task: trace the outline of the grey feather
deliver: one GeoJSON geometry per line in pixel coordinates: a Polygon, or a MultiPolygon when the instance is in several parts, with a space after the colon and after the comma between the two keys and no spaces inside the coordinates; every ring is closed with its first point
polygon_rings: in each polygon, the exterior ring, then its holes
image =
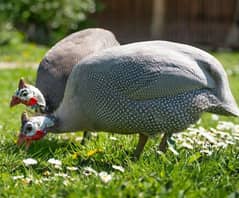
{"type": "Polygon", "coordinates": [[[50,49],[41,62],[38,68],[37,74],[36,85],[44,95],[48,109],[48,113],[54,111],[59,105],[62,100],[64,93],[66,83],[74,65],[78,63],[85,57],[91,54],[105,49],[114,46],[118,46],[119,44],[114,35],[110,31],[102,29],[96,28],[91,28],[74,33],[68,36],[59,42],[54,46],[50,49]]]}
{"type": "Polygon", "coordinates": [[[183,130],[197,121],[202,113],[206,111],[226,115],[230,115],[239,116],[239,110],[231,93],[227,77],[222,65],[211,55],[203,51],[193,47],[177,43],[161,41],[153,41],[131,44],[112,48],[87,57],[79,64],[75,66],[68,80],[63,100],[60,106],[53,115],[59,119],[59,124],[56,130],[61,131],[89,130],[114,132],[121,133],[142,133],[148,136],[156,133],[165,132],[171,133],[183,130]]]}
{"type": "Polygon", "coordinates": [[[210,77],[203,73],[196,61],[191,59],[192,58],[180,55],[177,51],[176,53],[172,50],[167,50],[167,54],[158,48],[153,47],[144,51],[141,49],[143,59],[140,59],[137,52],[132,54],[125,55],[122,59],[119,54],[113,57],[109,62],[108,66],[113,65],[110,73],[104,74],[106,78],[110,79],[114,82],[121,82],[114,84],[115,88],[128,98],[139,100],[151,99],[168,96],[173,96],[188,91],[204,88],[215,88],[215,81],[210,77]],[[132,75],[132,71],[137,71],[138,74],[132,75]],[[116,65],[114,63],[120,60],[120,64],[116,65]],[[155,54],[157,54],[157,59],[155,58],[155,54]],[[139,64],[142,67],[138,67],[139,64]]]}

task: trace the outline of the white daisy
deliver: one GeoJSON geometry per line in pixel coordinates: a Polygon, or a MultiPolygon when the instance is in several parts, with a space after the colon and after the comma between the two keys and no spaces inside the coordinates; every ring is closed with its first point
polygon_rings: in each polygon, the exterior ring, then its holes
{"type": "Polygon", "coordinates": [[[59,160],[52,158],[48,160],[48,163],[58,166],[61,166],[62,164],[63,163],[59,160]]]}
{"type": "Polygon", "coordinates": [[[22,175],[17,175],[19,176],[15,176],[11,177],[13,178],[13,180],[23,179],[25,177],[22,175]]]}
{"type": "Polygon", "coordinates": [[[113,136],[109,136],[111,137],[108,139],[115,141],[117,140],[117,138],[113,136]]]}
{"type": "Polygon", "coordinates": [[[65,178],[69,177],[67,174],[63,173],[55,173],[54,176],[57,177],[61,177],[65,178]]]}
{"type": "Polygon", "coordinates": [[[84,167],[83,172],[83,173],[85,176],[89,176],[93,174],[98,175],[97,171],[90,167],[84,167]]]}
{"type": "Polygon", "coordinates": [[[112,175],[111,175],[106,172],[103,171],[99,173],[99,176],[102,182],[107,183],[111,181],[112,179],[112,175]]]}
{"type": "Polygon", "coordinates": [[[67,170],[74,171],[78,170],[80,168],[76,167],[72,166],[73,167],[66,167],[67,170]]]}
{"type": "Polygon", "coordinates": [[[76,136],[75,141],[81,142],[83,138],[84,137],[77,137],[76,136]]]}
{"type": "Polygon", "coordinates": [[[121,172],[124,172],[125,170],[122,166],[112,165],[112,168],[121,172]]]}
{"type": "Polygon", "coordinates": [[[38,163],[37,160],[36,160],[32,158],[26,158],[28,159],[24,159],[23,162],[26,166],[36,165],[38,163]]]}
{"type": "Polygon", "coordinates": [[[213,121],[218,121],[219,120],[219,116],[215,114],[213,114],[212,113],[211,118],[213,121]]]}

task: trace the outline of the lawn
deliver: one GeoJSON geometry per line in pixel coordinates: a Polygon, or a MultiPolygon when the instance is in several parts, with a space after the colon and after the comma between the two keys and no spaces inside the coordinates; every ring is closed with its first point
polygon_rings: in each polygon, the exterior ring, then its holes
{"type": "Polygon", "coordinates": [[[22,44],[16,43],[11,43],[13,44],[6,45],[2,47],[0,47],[0,61],[3,62],[14,62],[23,63],[23,65],[27,62],[40,62],[40,61],[48,49],[48,48],[44,46],[40,46],[33,43],[20,43],[22,44]]]}
{"type": "MultiPolygon", "coordinates": [[[[127,136],[102,133],[95,134],[85,146],[80,144],[82,132],[58,135],[48,134],[46,138],[33,144],[28,151],[15,145],[20,124],[20,113],[26,109],[22,106],[18,106],[12,109],[9,108],[9,101],[15,89],[19,78],[23,76],[29,83],[34,83],[36,71],[32,69],[23,68],[19,69],[8,69],[0,70],[0,105],[0,138],[1,143],[0,152],[0,197],[128,197],[234,197],[239,196],[239,119],[235,118],[218,117],[210,114],[205,114],[200,122],[193,126],[186,132],[174,137],[169,150],[164,155],[156,150],[161,137],[150,139],[139,161],[133,163],[130,158],[137,141],[137,135],[131,135],[127,136]],[[37,161],[32,165],[25,164],[23,160],[31,158],[37,161]]],[[[239,104],[239,53],[231,53],[213,53],[223,63],[229,76],[232,91],[239,104]]],[[[29,61],[39,61],[39,59],[30,58],[29,61]]],[[[40,48],[39,54],[43,54],[40,48]]],[[[21,60],[17,56],[16,61],[21,60]]]]}

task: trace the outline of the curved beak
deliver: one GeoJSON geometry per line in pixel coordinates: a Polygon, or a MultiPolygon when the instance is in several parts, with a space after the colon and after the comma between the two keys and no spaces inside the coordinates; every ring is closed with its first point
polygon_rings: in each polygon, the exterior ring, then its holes
{"type": "Polygon", "coordinates": [[[32,142],[32,141],[36,141],[41,139],[47,134],[44,131],[38,130],[35,135],[30,137],[25,135],[26,134],[21,133],[19,134],[17,142],[17,145],[20,146],[23,144],[25,144],[26,151],[27,150],[28,150],[32,142]]]}
{"type": "Polygon", "coordinates": [[[17,144],[17,146],[20,146],[25,143],[25,147],[27,151],[28,150],[32,142],[31,140],[27,139],[25,135],[21,133],[20,133],[18,137],[17,144]]]}
{"type": "Polygon", "coordinates": [[[20,133],[18,137],[17,144],[19,146],[21,146],[25,141],[25,135],[24,135],[20,133]]]}
{"type": "Polygon", "coordinates": [[[13,95],[10,103],[10,107],[12,107],[20,103],[21,103],[21,101],[18,97],[14,96],[13,95]]]}

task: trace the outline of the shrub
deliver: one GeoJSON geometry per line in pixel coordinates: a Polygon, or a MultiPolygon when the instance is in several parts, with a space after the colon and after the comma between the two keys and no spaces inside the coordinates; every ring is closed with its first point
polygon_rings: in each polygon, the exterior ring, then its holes
{"type": "Polygon", "coordinates": [[[46,44],[50,41],[54,42],[56,40],[68,33],[75,31],[79,28],[81,22],[87,22],[87,14],[96,12],[97,8],[96,4],[96,0],[32,0],[0,0],[0,16],[6,20],[10,20],[14,27],[23,32],[26,33],[26,37],[28,40],[46,44]]]}

